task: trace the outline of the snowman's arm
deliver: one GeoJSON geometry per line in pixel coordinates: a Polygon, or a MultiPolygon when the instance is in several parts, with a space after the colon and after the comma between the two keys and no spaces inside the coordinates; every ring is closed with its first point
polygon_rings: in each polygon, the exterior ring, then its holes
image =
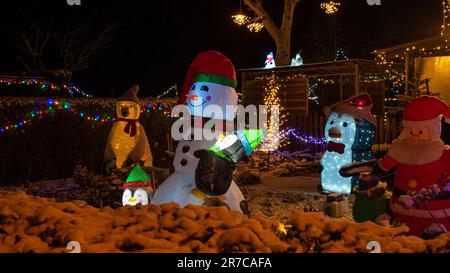
{"type": "MultiPolygon", "coordinates": [[[[262,141],[263,133],[261,130],[244,130],[240,131],[236,131],[233,135],[237,137],[236,142],[232,143],[225,148],[220,149],[217,145],[213,146],[210,150],[220,157],[221,157],[234,163],[236,163],[245,159],[250,156],[252,152],[260,143],[262,141]]],[[[230,136],[227,136],[224,141],[231,139],[230,136]]]]}

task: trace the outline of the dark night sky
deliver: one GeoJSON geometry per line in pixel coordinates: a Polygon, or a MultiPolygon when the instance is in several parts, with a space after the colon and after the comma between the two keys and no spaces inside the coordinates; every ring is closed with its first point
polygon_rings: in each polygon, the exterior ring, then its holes
{"type": "MultiPolygon", "coordinates": [[[[114,34],[114,42],[111,49],[100,53],[93,59],[89,69],[74,75],[74,83],[93,91],[96,96],[117,96],[126,88],[135,83],[141,84],[141,96],[156,95],[175,83],[182,84],[185,72],[191,60],[201,51],[211,49],[219,50],[231,58],[237,69],[262,66],[267,53],[276,48],[266,30],[259,33],[250,33],[232,23],[230,15],[239,9],[239,0],[128,0],[124,1],[82,0],[81,7],[67,6],[66,0],[36,1],[15,0],[2,2],[2,12],[0,19],[1,42],[0,47],[0,73],[11,73],[24,70],[16,60],[18,53],[14,44],[17,40],[17,33],[23,30],[34,20],[43,19],[42,28],[57,32],[66,32],[88,22],[94,30],[112,22],[120,23],[114,34]]],[[[368,53],[373,49],[439,34],[442,17],[442,0],[381,0],[383,5],[376,7],[367,5],[366,0],[341,0],[342,6],[339,15],[339,25],[344,30],[347,55],[351,58],[373,58],[368,53]]],[[[293,54],[302,48],[306,63],[313,52],[307,52],[311,46],[312,29],[319,29],[328,19],[319,8],[320,0],[301,0],[296,10],[293,34],[293,54]]],[[[282,0],[264,0],[267,9],[277,19],[282,11],[282,0]]],[[[55,61],[57,54],[50,47],[46,54],[50,64],[55,61]]]]}

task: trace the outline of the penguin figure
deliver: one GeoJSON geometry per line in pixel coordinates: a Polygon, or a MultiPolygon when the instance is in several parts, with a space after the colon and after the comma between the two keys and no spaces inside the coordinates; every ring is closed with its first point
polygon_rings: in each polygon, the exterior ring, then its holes
{"type": "Polygon", "coordinates": [[[350,194],[357,182],[358,177],[342,177],[339,172],[342,166],[351,164],[355,162],[362,162],[371,160],[373,157],[371,148],[375,140],[376,123],[376,119],[370,112],[373,105],[371,97],[367,93],[363,93],[324,109],[328,117],[325,128],[325,137],[327,144],[327,148],[321,160],[321,164],[323,168],[321,175],[322,190],[326,192],[333,192],[337,193],[350,194]]]}
{"type": "Polygon", "coordinates": [[[150,203],[153,193],[153,189],[154,185],[148,175],[145,171],[140,165],[136,165],[132,170],[123,186],[124,191],[122,197],[122,202],[123,206],[129,205],[131,206],[135,206],[138,204],[143,205],[147,205],[150,203]]]}

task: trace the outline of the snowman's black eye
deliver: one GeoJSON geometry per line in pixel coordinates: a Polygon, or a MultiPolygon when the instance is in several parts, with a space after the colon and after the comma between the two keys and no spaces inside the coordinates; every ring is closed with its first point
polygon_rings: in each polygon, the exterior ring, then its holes
{"type": "Polygon", "coordinates": [[[332,121],[331,120],[330,125],[333,125],[334,123],[334,121],[332,121]]]}
{"type": "Polygon", "coordinates": [[[347,127],[349,125],[347,124],[349,123],[345,122],[343,124],[344,127],[347,127]]]}
{"type": "Polygon", "coordinates": [[[410,134],[413,135],[413,132],[411,131],[410,130],[410,134]]]}
{"type": "Polygon", "coordinates": [[[193,85],[191,89],[191,90],[195,90],[195,87],[197,86],[193,85]]]}
{"type": "Polygon", "coordinates": [[[419,134],[423,134],[423,131],[419,131],[419,134]]]}
{"type": "Polygon", "coordinates": [[[209,87],[207,86],[202,86],[201,89],[201,91],[204,91],[208,92],[209,91],[209,87]]]}

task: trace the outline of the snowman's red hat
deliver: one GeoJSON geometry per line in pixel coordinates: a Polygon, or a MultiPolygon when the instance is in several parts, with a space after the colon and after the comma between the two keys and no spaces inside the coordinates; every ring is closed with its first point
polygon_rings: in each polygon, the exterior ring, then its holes
{"type": "Polygon", "coordinates": [[[233,89],[237,88],[236,72],[233,64],[229,58],[217,51],[206,51],[197,55],[190,65],[183,85],[181,97],[179,103],[183,105],[186,101],[186,96],[189,92],[190,89],[195,82],[207,82],[214,83],[230,87],[233,89]]]}
{"type": "Polygon", "coordinates": [[[435,97],[431,96],[423,96],[413,100],[410,104],[405,107],[404,112],[403,119],[403,123],[404,127],[418,127],[416,128],[426,127],[430,128],[432,132],[432,139],[440,138],[441,130],[441,118],[444,116],[446,123],[450,123],[450,109],[448,105],[443,101],[435,97]]]}

